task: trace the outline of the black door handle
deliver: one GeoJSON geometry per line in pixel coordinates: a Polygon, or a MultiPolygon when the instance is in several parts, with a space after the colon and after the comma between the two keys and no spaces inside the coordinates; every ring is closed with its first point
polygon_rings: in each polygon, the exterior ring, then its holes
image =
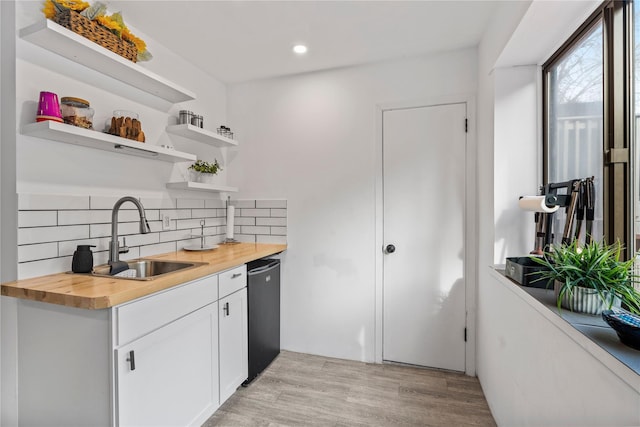
{"type": "Polygon", "coordinates": [[[394,253],[396,249],[394,245],[392,244],[388,244],[385,249],[385,252],[389,254],[394,253]]]}
{"type": "Polygon", "coordinates": [[[131,350],[129,353],[129,358],[125,359],[130,363],[130,369],[131,371],[135,370],[135,357],[134,350],[131,350]]]}

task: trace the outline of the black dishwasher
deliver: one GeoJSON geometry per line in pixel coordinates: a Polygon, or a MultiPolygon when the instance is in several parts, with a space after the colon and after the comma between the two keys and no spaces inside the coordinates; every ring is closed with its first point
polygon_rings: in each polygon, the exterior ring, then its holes
{"type": "Polygon", "coordinates": [[[246,386],[271,363],[280,352],[280,260],[274,259],[261,259],[247,263],[248,279],[247,291],[248,300],[248,377],[242,386],[246,386]]]}

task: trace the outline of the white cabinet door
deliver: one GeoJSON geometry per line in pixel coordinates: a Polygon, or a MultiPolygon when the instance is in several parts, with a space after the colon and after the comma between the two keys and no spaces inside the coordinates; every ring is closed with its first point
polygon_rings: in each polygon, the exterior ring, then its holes
{"type": "Polygon", "coordinates": [[[118,423],[121,426],[181,426],[200,425],[218,408],[218,320],[217,303],[212,303],[151,333],[116,350],[116,387],[118,423]]]}
{"type": "Polygon", "coordinates": [[[219,300],[219,352],[220,404],[224,403],[248,377],[248,338],[247,315],[247,290],[244,288],[239,291],[219,300]]]}

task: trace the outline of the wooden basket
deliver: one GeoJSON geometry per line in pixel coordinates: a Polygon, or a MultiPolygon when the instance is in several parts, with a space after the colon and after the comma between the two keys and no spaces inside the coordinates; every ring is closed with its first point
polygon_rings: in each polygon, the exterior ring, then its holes
{"type": "Polygon", "coordinates": [[[57,13],[53,21],[66,28],[94,42],[135,63],[137,59],[137,48],[132,44],[122,39],[94,21],[88,19],[76,12],[68,9],[57,13]]]}

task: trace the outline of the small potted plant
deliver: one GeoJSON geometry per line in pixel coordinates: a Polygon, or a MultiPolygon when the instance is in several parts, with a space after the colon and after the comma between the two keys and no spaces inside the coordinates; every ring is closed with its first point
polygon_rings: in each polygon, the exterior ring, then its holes
{"type": "Polygon", "coordinates": [[[640,294],[634,286],[638,277],[634,272],[634,258],[627,261],[620,260],[622,247],[619,241],[611,245],[594,241],[583,246],[579,245],[578,240],[570,244],[556,245],[541,257],[531,256],[533,261],[545,267],[544,271],[540,272],[537,280],[554,280],[554,286],[558,308],[566,308],[572,311],[598,315],[605,309],[609,309],[613,306],[619,307],[623,302],[631,312],[640,313],[640,294]]]}
{"type": "Polygon", "coordinates": [[[204,183],[212,183],[218,172],[222,170],[216,158],[213,163],[201,160],[198,160],[194,163],[188,168],[190,173],[190,180],[192,181],[204,183]]]}

